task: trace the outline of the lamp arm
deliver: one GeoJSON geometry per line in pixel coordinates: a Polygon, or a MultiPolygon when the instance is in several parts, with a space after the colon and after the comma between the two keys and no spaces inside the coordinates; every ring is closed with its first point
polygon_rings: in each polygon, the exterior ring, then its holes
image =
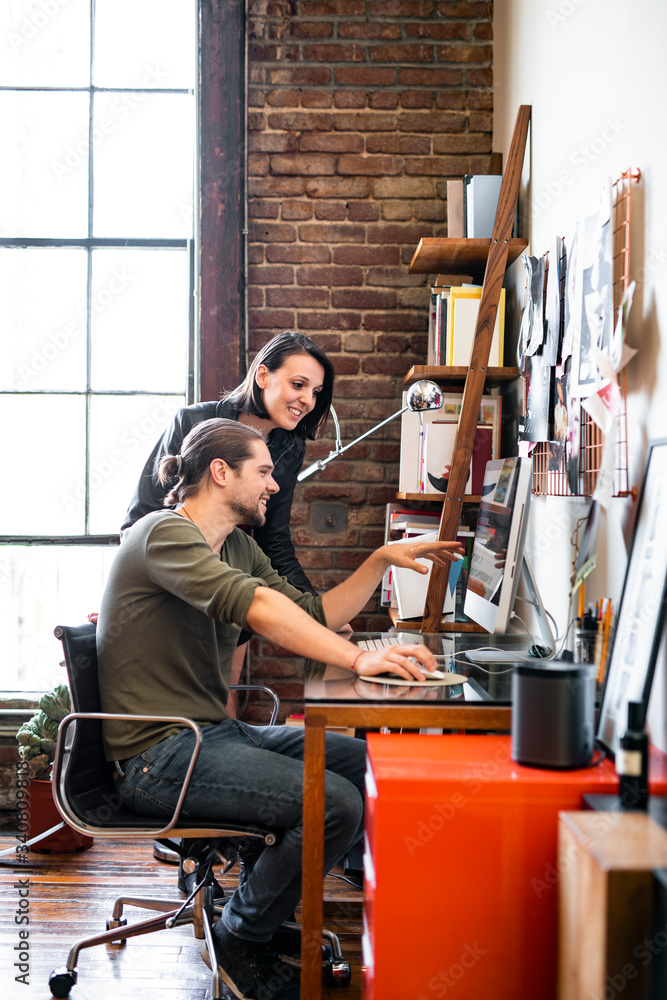
{"type": "Polygon", "coordinates": [[[407,403],[405,406],[358,437],[343,447],[339,447],[340,441],[338,422],[336,417],[337,432],[336,449],[332,451],[325,459],[319,459],[298,474],[297,481],[301,481],[317,471],[321,471],[329,462],[343,453],[409,409],[407,403]]]}

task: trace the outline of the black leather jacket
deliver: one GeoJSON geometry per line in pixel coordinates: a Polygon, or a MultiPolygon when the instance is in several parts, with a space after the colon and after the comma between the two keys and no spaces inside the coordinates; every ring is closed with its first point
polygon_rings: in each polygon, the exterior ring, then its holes
{"type": "MultiPolygon", "coordinates": [[[[273,477],[280,488],[278,493],[271,495],[267,504],[265,526],[253,529],[253,536],[278,572],[287,578],[291,584],[301,590],[316,593],[297,559],[289,529],[292,502],[297,475],[302,466],[305,452],[305,440],[293,433],[276,427],[268,434],[267,443],[274,464],[273,477]]],[[[177,411],[171,425],[156,445],[147,461],[124,519],[121,532],[150,511],[163,509],[163,501],[167,491],[158,483],[157,472],[160,460],[165,454],[178,454],[184,437],[197,422],[218,417],[238,420],[238,411],[226,400],[198,403],[177,411]]]]}

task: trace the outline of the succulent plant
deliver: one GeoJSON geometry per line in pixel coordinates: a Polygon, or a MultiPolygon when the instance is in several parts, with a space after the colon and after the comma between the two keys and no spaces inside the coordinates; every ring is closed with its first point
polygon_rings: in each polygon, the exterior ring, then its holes
{"type": "Polygon", "coordinates": [[[19,746],[19,757],[28,764],[29,778],[39,780],[49,780],[54,757],[59,722],[70,712],[70,697],[68,688],[61,684],[42,696],[39,703],[39,709],[31,719],[21,725],[17,733],[17,739],[19,746]]]}

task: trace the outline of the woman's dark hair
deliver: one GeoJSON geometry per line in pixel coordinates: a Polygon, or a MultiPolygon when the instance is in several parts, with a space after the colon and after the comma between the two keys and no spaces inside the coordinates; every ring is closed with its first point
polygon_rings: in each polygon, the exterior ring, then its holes
{"type": "Polygon", "coordinates": [[[161,459],[158,469],[158,480],[163,485],[177,478],[176,483],[163,501],[165,507],[183,503],[198,490],[214,459],[223,459],[235,472],[252,454],[255,440],[265,441],[260,432],[250,426],[224,418],[214,418],[197,423],[184,438],[179,455],[166,455],[161,459]]]}
{"type": "Polygon", "coordinates": [[[301,354],[308,354],[323,366],[324,372],[323,386],[317,397],[313,410],[301,419],[294,430],[299,437],[314,439],[324,429],[332,401],[334,379],[335,375],[333,365],[324,351],[306,336],[296,331],[286,331],[273,337],[259,352],[254,359],[243,382],[223,397],[242,411],[253,414],[263,419],[268,418],[262,397],[262,390],[256,381],[256,375],[259,365],[265,365],[269,372],[274,372],[281,368],[289,356],[301,354]]]}

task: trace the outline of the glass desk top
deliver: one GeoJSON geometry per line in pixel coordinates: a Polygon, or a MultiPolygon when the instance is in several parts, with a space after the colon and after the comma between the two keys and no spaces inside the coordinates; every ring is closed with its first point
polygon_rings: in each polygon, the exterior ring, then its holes
{"type": "Polygon", "coordinates": [[[464,652],[489,647],[505,651],[516,651],[519,661],[524,657],[531,642],[529,636],[513,634],[496,636],[485,633],[430,633],[408,632],[392,629],[385,632],[352,633],[349,640],[355,644],[391,637],[407,643],[425,644],[437,658],[438,669],[444,672],[452,672],[465,678],[464,682],[447,686],[441,685],[396,686],[363,679],[352,674],[349,670],[310,659],[306,660],[304,678],[304,702],[311,705],[320,702],[355,703],[369,701],[384,703],[426,703],[424,702],[509,705],[511,701],[511,679],[513,667],[511,662],[476,664],[466,659],[464,652]]]}

